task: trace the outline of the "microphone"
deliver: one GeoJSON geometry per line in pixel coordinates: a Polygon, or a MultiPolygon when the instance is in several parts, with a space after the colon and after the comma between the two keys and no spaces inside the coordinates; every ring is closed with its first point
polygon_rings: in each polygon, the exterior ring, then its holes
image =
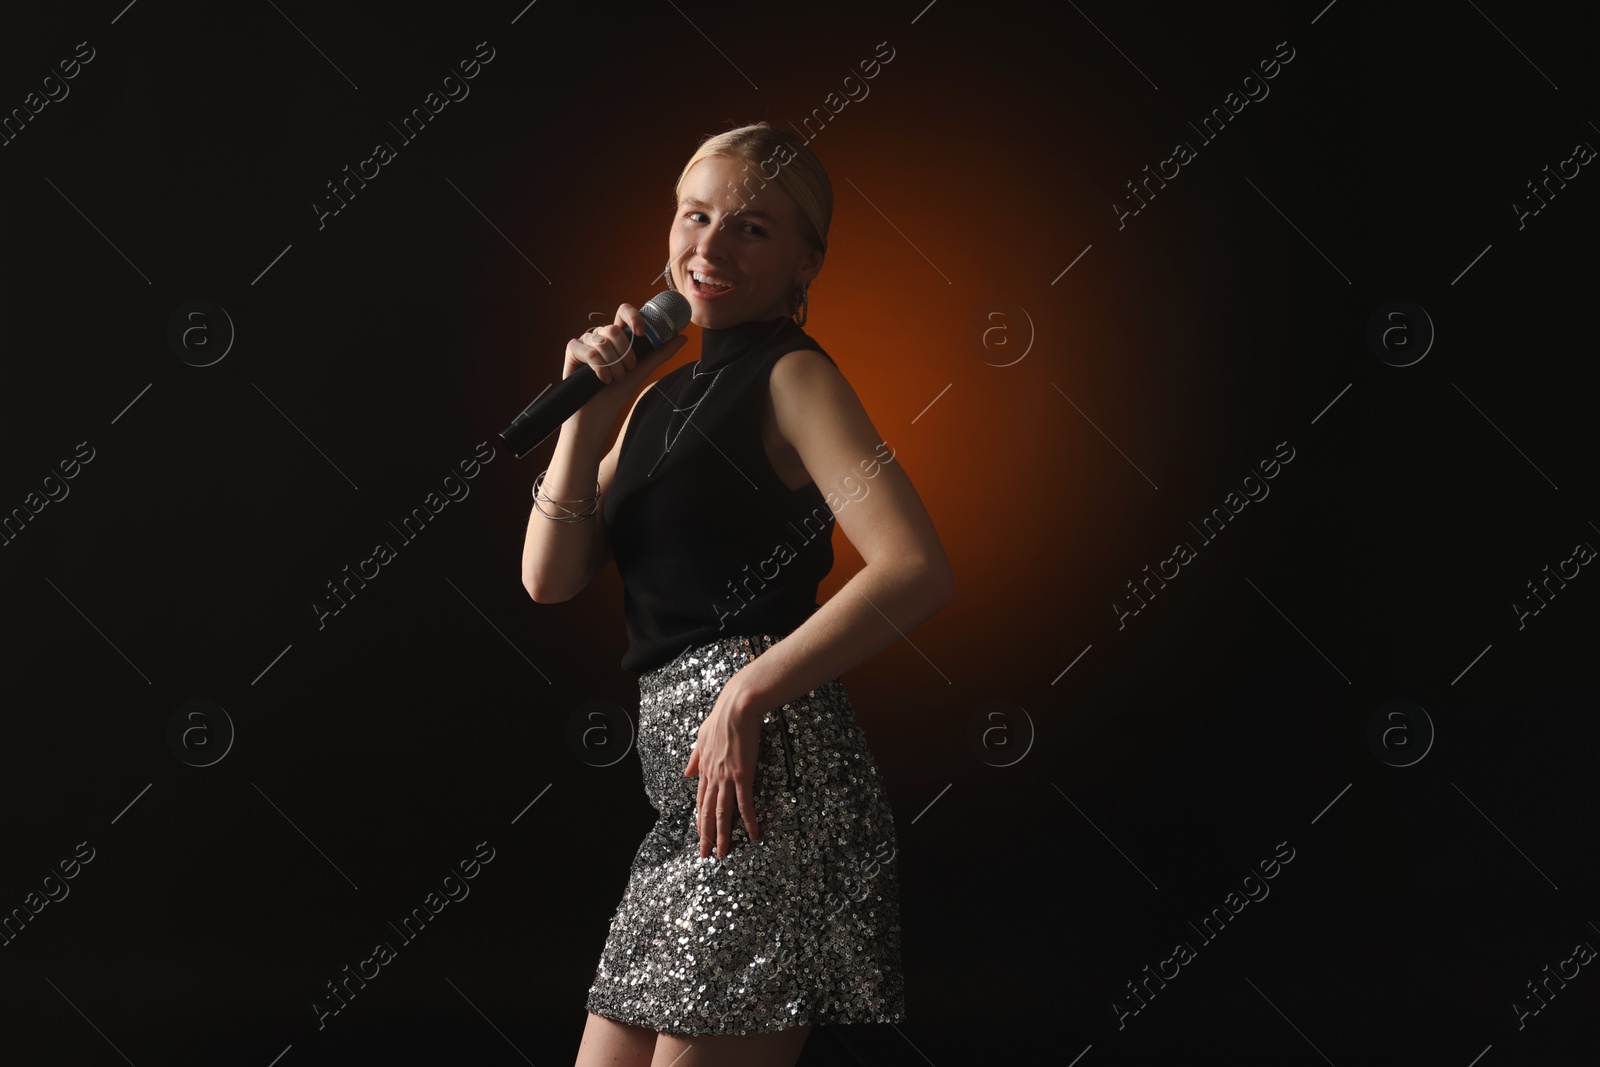
{"type": "MultiPolygon", "coordinates": [[[[552,388],[544,391],[498,435],[518,459],[540,444],[588,401],[604,389],[606,384],[591,368],[579,367],[552,388]]],[[[636,338],[626,326],[621,327],[637,357],[648,355],[680,333],[691,321],[692,309],[686,298],[678,291],[671,289],[658,293],[639,309],[646,324],[646,335],[636,338]]]]}

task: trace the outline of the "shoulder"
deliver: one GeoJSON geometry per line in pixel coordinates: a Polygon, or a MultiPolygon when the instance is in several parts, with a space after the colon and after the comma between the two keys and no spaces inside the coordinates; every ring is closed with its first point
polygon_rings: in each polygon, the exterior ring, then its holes
{"type": "Polygon", "coordinates": [[[805,388],[827,378],[843,381],[843,376],[834,359],[808,339],[803,345],[777,355],[771,362],[769,372],[772,388],[805,388]]]}
{"type": "Polygon", "coordinates": [[[804,410],[837,402],[841,394],[852,390],[834,360],[818,347],[800,347],[779,355],[770,364],[767,388],[770,404],[782,420],[789,412],[797,416],[804,410]]]}
{"type": "Polygon", "coordinates": [[[834,360],[818,347],[801,347],[783,354],[772,364],[767,393],[767,406],[775,420],[779,436],[792,444],[804,437],[841,432],[845,425],[865,416],[861,400],[834,360]]]}

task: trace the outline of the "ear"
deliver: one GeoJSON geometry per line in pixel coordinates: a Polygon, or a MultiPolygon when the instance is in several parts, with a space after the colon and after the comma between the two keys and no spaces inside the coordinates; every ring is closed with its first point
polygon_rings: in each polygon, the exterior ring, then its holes
{"type": "Polygon", "coordinates": [[[825,257],[825,253],[811,248],[803,258],[797,271],[797,285],[802,284],[809,285],[821,270],[825,257]]]}

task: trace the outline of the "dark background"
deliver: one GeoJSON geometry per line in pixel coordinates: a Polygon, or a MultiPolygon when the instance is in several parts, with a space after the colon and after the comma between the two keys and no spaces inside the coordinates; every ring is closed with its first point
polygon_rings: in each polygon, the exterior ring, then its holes
{"type": "MultiPolygon", "coordinates": [[[[1597,146],[1592,13],[1561,5],[1224,5],[829,4],[779,7],[544,3],[403,8],[113,3],[10,15],[0,42],[0,108],[9,114],[84,40],[95,56],[0,152],[3,511],[12,516],[87,441],[70,494],[9,528],[0,556],[7,620],[1,912],[11,914],[82,841],[95,856],[0,952],[5,1063],[571,1063],[583,1025],[583,1000],[634,849],[652,821],[633,752],[606,768],[568,732],[589,701],[635,710],[615,569],[571,602],[534,605],[517,578],[531,485],[554,441],[517,460],[494,435],[560,372],[562,347],[595,314],[658,292],[674,181],[701,138],[745,121],[799,122],[885,41],[895,56],[811,141],[835,183],[835,226],[806,327],[839,362],[927,504],[956,569],[957,601],[845,678],[886,777],[900,830],[909,1020],[815,1032],[801,1063],[1148,1062],[1182,1053],[1250,1063],[1591,1063],[1600,980],[1586,968],[1519,1029],[1512,1002],[1600,930],[1595,849],[1595,579],[1587,566],[1519,630],[1526,583],[1599,538],[1588,376],[1597,190],[1588,165],[1519,229],[1512,204],[1581,142],[1597,146]],[[470,888],[320,1030],[311,1004],[482,840],[496,851],[470,888]],[[1395,299],[1423,308],[1436,334],[1424,359],[1399,368],[1368,342],[1369,319],[1395,299]],[[212,365],[167,341],[175,312],[194,299],[225,308],[233,345],[212,365]],[[495,56],[411,143],[389,130],[483,40],[495,56]],[[1189,130],[1284,40],[1296,54],[1211,144],[1189,130]],[[1295,457],[1210,545],[1189,531],[1285,440],[1295,457]],[[410,545],[389,531],[483,441],[495,455],[410,545]],[[1295,856],[1209,945],[1190,930],[1283,841],[1295,856]],[[383,538],[399,556],[320,628],[311,603],[383,538]],[[1111,603],[1183,538],[1199,554],[1120,629],[1111,603]],[[1113,1001],[1182,939],[1199,954],[1120,1030],[1113,1001]],[[1120,230],[1111,205],[1182,138],[1198,155],[1120,230]],[[313,203],[385,138],[397,157],[319,229],[313,203]],[[1388,742],[1369,743],[1368,722],[1391,699],[1421,707],[1388,742]],[[973,744],[971,726],[997,700],[1006,743],[973,744]],[[168,738],[174,718],[205,725],[185,746],[168,738]]],[[[824,600],[861,564],[841,533],[824,600]]]]}

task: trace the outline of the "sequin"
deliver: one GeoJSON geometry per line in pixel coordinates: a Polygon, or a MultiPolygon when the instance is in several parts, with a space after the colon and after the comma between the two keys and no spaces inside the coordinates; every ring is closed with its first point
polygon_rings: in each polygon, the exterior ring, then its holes
{"type": "Polygon", "coordinates": [[[624,895],[613,916],[586,1007],[590,1012],[668,1033],[687,1035],[767,1032],[802,1025],[905,1021],[896,836],[891,807],[853,706],[837,678],[763,715],[754,790],[761,841],[752,844],[741,820],[734,825],[728,858],[702,857],[695,813],[698,780],[683,775],[704,719],[731,675],[780,639],[764,635],[727,637],[685,650],[676,660],[640,676],[638,744],[646,795],[659,816],[633,858],[624,895]]]}

